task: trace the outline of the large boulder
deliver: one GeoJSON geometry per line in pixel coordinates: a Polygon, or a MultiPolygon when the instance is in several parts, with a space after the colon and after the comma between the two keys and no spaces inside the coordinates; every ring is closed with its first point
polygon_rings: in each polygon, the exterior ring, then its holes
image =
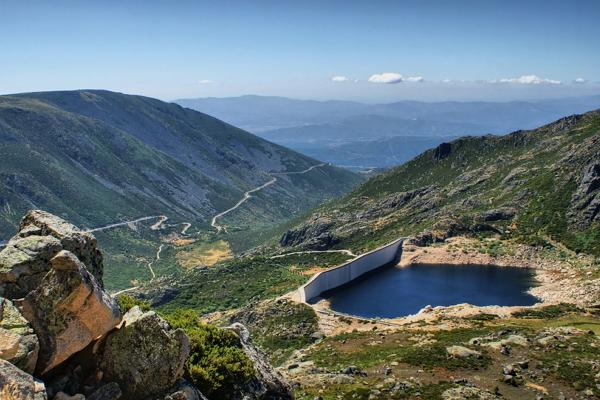
{"type": "Polygon", "coordinates": [[[52,214],[39,210],[33,210],[28,212],[21,222],[19,235],[22,237],[27,236],[32,233],[44,236],[52,236],[60,240],[63,249],[67,250],[75,254],[88,270],[96,279],[102,288],[103,286],[103,258],[101,253],[97,248],[97,243],[95,237],[91,234],[80,230],[75,226],[52,214]]]}
{"type": "Polygon", "coordinates": [[[32,325],[40,341],[40,352],[35,373],[42,375],[111,330],[119,324],[121,315],[118,305],[108,294],[104,292],[95,278],[71,251],[61,250],[50,262],[51,269],[42,280],[37,288],[29,293],[20,303],[23,315],[32,325]]]}
{"type": "Polygon", "coordinates": [[[60,240],[52,236],[31,235],[23,238],[17,236],[9,241],[8,245],[0,253],[0,295],[10,299],[21,298],[38,286],[49,269],[49,262],[62,248],[60,240]]]}
{"type": "Polygon", "coordinates": [[[188,336],[181,329],[173,330],[166,321],[153,312],[144,313],[136,306],[129,310],[124,316],[121,326],[107,337],[103,353],[101,357],[100,368],[103,374],[104,380],[117,382],[123,390],[123,398],[132,399],[142,399],[167,393],[183,375],[185,362],[189,354],[190,349],[188,336]]]}
{"type": "Polygon", "coordinates": [[[39,344],[38,339],[28,322],[10,300],[6,299],[0,297],[0,358],[10,362],[26,372],[33,373],[35,368],[38,356],[39,344]]]}
{"type": "Polygon", "coordinates": [[[282,375],[277,372],[270,364],[266,356],[252,344],[249,331],[241,323],[235,323],[228,328],[235,332],[238,336],[243,350],[254,365],[255,375],[242,389],[239,399],[266,399],[293,400],[294,398],[292,387],[285,379],[282,375]]]}
{"type": "Polygon", "coordinates": [[[95,278],[100,287],[103,287],[102,277],[103,273],[102,256],[97,248],[96,241],[93,235],[81,231],[73,225],[49,213],[38,210],[28,212],[21,222],[19,232],[9,241],[7,245],[0,253],[0,296],[11,299],[22,298],[38,286],[45,275],[49,270],[49,260],[62,250],[67,250],[75,254],[95,278]]]}
{"type": "Polygon", "coordinates": [[[47,397],[44,384],[7,361],[0,359],[0,399],[5,400],[47,400],[47,397]]]}

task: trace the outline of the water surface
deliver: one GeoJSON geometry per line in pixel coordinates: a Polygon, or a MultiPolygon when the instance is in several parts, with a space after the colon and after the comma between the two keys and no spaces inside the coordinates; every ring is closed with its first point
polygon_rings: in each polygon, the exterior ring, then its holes
{"type": "Polygon", "coordinates": [[[533,270],[524,268],[475,265],[460,266],[443,264],[433,265],[412,265],[404,268],[386,267],[322,295],[330,301],[332,310],[364,317],[381,317],[390,318],[414,314],[427,305],[438,306],[446,306],[464,303],[468,303],[479,306],[493,305],[504,306],[523,306],[535,304],[539,300],[525,291],[535,285],[533,270]]]}

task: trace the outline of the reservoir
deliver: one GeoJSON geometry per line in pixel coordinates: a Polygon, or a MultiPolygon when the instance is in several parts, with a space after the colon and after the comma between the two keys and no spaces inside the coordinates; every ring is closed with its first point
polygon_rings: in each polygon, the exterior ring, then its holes
{"type": "Polygon", "coordinates": [[[533,270],[515,267],[501,267],[485,265],[451,265],[445,264],[425,265],[420,264],[404,267],[385,267],[355,280],[348,284],[325,293],[321,296],[329,300],[331,310],[363,317],[393,318],[414,314],[428,305],[437,306],[446,306],[465,303],[481,306],[493,305],[504,306],[526,306],[536,304],[539,300],[526,292],[535,285],[533,270]]]}

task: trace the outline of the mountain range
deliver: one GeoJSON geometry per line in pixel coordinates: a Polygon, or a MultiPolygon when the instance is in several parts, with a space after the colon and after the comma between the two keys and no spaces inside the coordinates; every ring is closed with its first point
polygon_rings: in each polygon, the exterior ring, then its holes
{"type": "Polygon", "coordinates": [[[183,99],[174,101],[183,106],[207,113],[249,130],[264,138],[328,162],[358,169],[370,167],[390,167],[409,160],[423,151],[452,137],[487,134],[504,134],[519,129],[531,129],[567,115],[589,111],[600,107],[600,96],[593,96],[535,101],[486,102],[481,101],[461,102],[453,101],[428,103],[424,102],[408,101],[380,104],[367,104],[345,101],[323,101],[299,100],[277,97],[244,96],[229,98],[215,98],[183,99]],[[392,155],[380,156],[382,145],[364,145],[370,141],[381,142],[397,136],[405,136],[404,145],[392,155]],[[425,143],[418,138],[424,136],[431,138],[425,143]],[[340,146],[361,151],[343,150],[340,146]]]}

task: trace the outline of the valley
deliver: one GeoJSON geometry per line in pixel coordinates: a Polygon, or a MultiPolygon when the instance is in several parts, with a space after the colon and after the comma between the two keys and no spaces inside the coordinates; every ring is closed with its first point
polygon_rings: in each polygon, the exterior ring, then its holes
{"type": "Polygon", "coordinates": [[[177,1],[0,1],[0,383],[0,400],[600,400],[600,51],[600,1],[485,0],[177,1]]]}

